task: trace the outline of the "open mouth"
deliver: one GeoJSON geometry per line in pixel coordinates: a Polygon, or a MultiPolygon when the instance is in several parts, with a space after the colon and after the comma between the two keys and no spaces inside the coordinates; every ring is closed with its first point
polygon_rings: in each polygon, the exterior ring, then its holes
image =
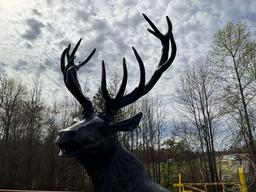
{"type": "Polygon", "coordinates": [[[75,142],[70,142],[72,143],[56,143],[59,147],[60,149],[59,156],[65,158],[69,158],[73,157],[77,155],[79,151],[79,149],[81,146],[75,142]]]}
{"type": "Polygon", "coordinates": [[[76,156],[80,154],[78,153],[82,151],[84,152],[87,153],[93,152],[93,153],[98,150],[99,146],[100,146],[104,145],[104,143],[107,139],[107,138],[100,140],[96,142],[85,145],[82,145],[76,142],[77,141],[67,142],[59,142],[57,137],[57,141],[54,143],[60,148],[59,157],[66,158],[71,158],[76,156]]]}

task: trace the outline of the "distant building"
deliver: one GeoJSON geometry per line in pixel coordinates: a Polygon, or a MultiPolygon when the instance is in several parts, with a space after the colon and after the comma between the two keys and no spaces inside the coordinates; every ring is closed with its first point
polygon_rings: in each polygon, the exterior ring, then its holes
{"type": "Polygon", "coordinates": [[[220,173],[222,181],[226,182],[231,181],[239,181],[238,168],[242,166],[243,166],[245,173],[245,174],[249,174],[249,165],[250,163],[247,157],[246,158],[246,154],[231,154],[229,155],[223,155],[222,158],[217,161],[219,173],[220,173]]]}

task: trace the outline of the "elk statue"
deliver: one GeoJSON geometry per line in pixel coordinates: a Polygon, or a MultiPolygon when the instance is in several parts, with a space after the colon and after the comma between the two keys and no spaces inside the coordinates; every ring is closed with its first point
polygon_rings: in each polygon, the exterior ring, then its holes
{"type": "Polygon", "coordinates": [[[166,17],[168,26],[168,30],[166,34],[162,34],[149,18],[143,14],[144,18],[148,22],[152,29],[147,30],[160,40],[162,45],[162,54],[158,65],[155,71],[149,81],[145,83],[145,71],[143,61],[133,46],[132,48],[139,65],[140,73],[140,81],[138,87],[129,93],[125,94],[127,79],[127,70],[125,58],[123,60],[123,78],[120,87],[116,96],[113,99],[108,92],[106,84],[106,74],[104,62],[102,60],[102,72],[101,89],[104,100],[104,108],[103,112],[99,114],[95,114],[93,106],[90,100],[84,96],[77,78],[77,71],[90,60],[96,50],[95,48],[86,59],[77,65],[74,64],[75,54],[81,41],[81,38],[71,52],[70,45],[64,50],[61,56],[61,70],[64,77],[64,81],[67,88],[83,107],[83,119],[77,122],[73,125],[60,131],[55,141],[60,150],[59,156],[65,158],[76,158],[85,168],[92,181],[95,192],[167,192],[169,191],[150,179],[145,170],[141,162],[132,154],[122,147],[118,139],[117,133],[124,131],[133,131],[138,125],[142,116],[142,112],[124,121],[116,122],[114,118],[118,110],[134,102],[150,91],[159,79],[164,71],[172,64],[176,55],[176,46],[172,32],[172,25],[168,17],[166,17]],[[168,53],[171,44],[171,54],[168,53]]]}

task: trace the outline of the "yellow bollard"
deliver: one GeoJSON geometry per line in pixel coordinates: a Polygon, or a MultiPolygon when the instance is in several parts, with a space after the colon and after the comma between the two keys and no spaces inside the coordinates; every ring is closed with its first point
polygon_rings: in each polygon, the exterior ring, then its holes
{"type": "Polygon", "coordinates": [[[179,187],[179,192],[183,192],[184,191],[184,187],[182,183],[181,182],[181,174],[179,174],[179,179],[178,184],[173,184],[174,187],[179,187]]]}
{"type": "Polygon", "coordinates": [[[247,188],[246,179],[243,167],[242,165],[239,169],[238,167],[239,175],[241,190],[241,192],[247,192],[247,188]]]}
{"type": "Polygon", "coordinates": [[[181,174],[179,174],[179,180],[178,184],[173,184],[174,187],[179,187],[179,192],[192,192],[192,190],[186,190],[185,191],[184,186],[181,181],[181,174]]]}

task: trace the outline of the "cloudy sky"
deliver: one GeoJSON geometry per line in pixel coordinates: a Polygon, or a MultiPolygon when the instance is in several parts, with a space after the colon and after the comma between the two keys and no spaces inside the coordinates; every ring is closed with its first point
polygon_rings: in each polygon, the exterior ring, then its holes
{"type": "Polygon", "coordinates": [[[105,59],[108,77],[115,73],[122,74],[122,58],[126,56],[129,76],[128,83],[128,91],[137,85],[139,78],[139,69],[132,53],[131,46],[135,46],[140,54],[145,64],[148,79],[157,65],[161,52],[161,46],[157,39],[147,32],[148,25],[142,17],[142,13],[147,14],[163,33],[167,28],[165,16],[169,16],[173,24],[173,32],[177,43],[178,51],[176,58],[173,64],[164,74],[150,94],[157,95],[170,109],[172,105],[172,97],[179,76],[186,67],[196,62],[198,58],[205,56],[210,48],[215,32],[225,25],[226,21],[243,21],[247,23],[249,31],[256,36],[256,1],[250,0],[150,0],[75,0],[71,1],[63,0],[0,0],[0,72],[4,72],[19,79],[21,78],[25,83],[31,80],[36,74],[40,74],[44,90],[44,97],[50,100],[62,98],[66,94],[59,66],[60,53],[70,43],[75,44],[82,36],[83,40],[78,53],[77,62],[83,60],[94,47],[98,50],[87,66],[78,71],[81,82],[86,81],[92,89],[99,86],[101,75],[101,60],[105,59]]]}

